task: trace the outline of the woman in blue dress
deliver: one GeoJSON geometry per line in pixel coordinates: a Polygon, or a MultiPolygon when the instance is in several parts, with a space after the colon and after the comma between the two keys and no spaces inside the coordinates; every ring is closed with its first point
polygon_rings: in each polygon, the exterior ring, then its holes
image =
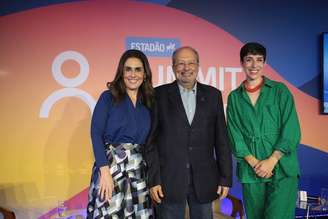
{"type": "Polygon", "coordinates": [[[121,56],[114,80],[107,84],[108,89],[102,93],[97,103],[93,113],[91,125],[91,137],[95,159],[95,163],[92,173],[87,210],[87,219],[96,218],[106,218],[121,219],[125,218],[138,219],[152,218],[151,202],[148,188],[146,184],[145,162],[141,153],[150,128],[150,114],[149,110],[153,102],[152,74],[147,58],[141,51],[135,50],[128,50],[121,56]]]}

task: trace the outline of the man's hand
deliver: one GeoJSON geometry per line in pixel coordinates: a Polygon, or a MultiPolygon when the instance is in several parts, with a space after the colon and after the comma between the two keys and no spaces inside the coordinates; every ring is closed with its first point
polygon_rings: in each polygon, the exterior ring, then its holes
{"type": "Polygon", "coordinates": [[[152,199],[157,203],[161,203],[161,200],[164,196],[164,194],[163,194],[161,185],[157,185],[150,188],[150,194],[152,199]]]}
{"type": "Polygon", "coordinates": [[[263,160],[259,162],[254,166],[254,170],[256,174],[260,177],[265,178],[270,178],[273,174],[272,172],[274,168],[278,161],[277,159],[271,156],[267,159],[263,160]]]}
{"type": "Polygon", "coordinates": [[[102,166],[104,167],[100,167],[100,181],[99,185],[100,187],[98,193],[99,196],[100,194],[100,199],[101,201],[105,200],[110,201],[112,197],[112,193],[114,189],[114,185],[113,180],[111,175],[110,170],[108,166],[102,166]]]}
{"type": "Polygon", "coordinates": [[[218,186],[217,193],[218,194],[220,198],[219,199],[221,200],[225,198],[228,194],[229,190],[229,187],[222,186],[218,186]]]}

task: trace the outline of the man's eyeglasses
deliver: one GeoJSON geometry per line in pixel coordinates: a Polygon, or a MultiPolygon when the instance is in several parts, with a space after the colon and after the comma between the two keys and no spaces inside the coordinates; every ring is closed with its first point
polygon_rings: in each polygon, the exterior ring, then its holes
{"type": "Polygon", "coordinates": [[[176,68],[179,69],[184,69],[186,67],[192,68],[196,68],[198,66],[198,62],[194,61],[192,62],[177,62],[175,65],[176,68]]]}

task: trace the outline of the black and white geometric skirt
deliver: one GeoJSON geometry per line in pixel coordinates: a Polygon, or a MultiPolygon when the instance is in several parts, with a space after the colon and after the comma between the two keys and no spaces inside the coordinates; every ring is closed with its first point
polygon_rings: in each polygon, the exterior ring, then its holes
{"type": "Polygon", "coordinates": [[[153,216],[151,201],[146,183],[145,163],[140,150],[140,145],[136,144],[125,143],[117,146],[108,145],[106,148],[106,154],[110,168],[114,183],[114,189],[110,203],[106,200],[101,200],[98,194],[99,187],[100,173],[99,169],[94,165],[92,172],[91,182],[89,190],[89,195],[87,210],[87,219],[151,219],[153,216]]]}

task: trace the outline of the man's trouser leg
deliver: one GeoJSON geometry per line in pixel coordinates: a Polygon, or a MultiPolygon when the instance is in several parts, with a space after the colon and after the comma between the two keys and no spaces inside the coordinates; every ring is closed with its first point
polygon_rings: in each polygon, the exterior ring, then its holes
{"type": "Polygon", "coordinates": [[[162,203],[157,206],[156,209],[156,218],[161,219],[184,219],[185,210],[186,204],[186,202],[178,203],[165,203],[163,200],[162,203]]]}
{"type": "Polygon", "coordinates": [[[190,219],[213,219],[212,202],[204,203],[200,203],[197,199],[196,193],[193,185],[190,185],[189,187],[189,191],[187,199],[188,205],[189,205],[190,219]]]}
{"type": "Polygon", "coordinates": [[[193,183],[192,178],[192,174],[190,174],[189,182],[188,191],[186,195],[186,200],[185,200],[180,203],[169,203],[165,202],[165,199],[158,207],[158,215],[157,213],[158,218],[163,219],[183,219],[185,214],[186,202],[187,204],[188,202],[190,219],[213,219],[212,206],[212,202],[206,203],[200,203],[197,199],[196,192],[193,183]]]}

